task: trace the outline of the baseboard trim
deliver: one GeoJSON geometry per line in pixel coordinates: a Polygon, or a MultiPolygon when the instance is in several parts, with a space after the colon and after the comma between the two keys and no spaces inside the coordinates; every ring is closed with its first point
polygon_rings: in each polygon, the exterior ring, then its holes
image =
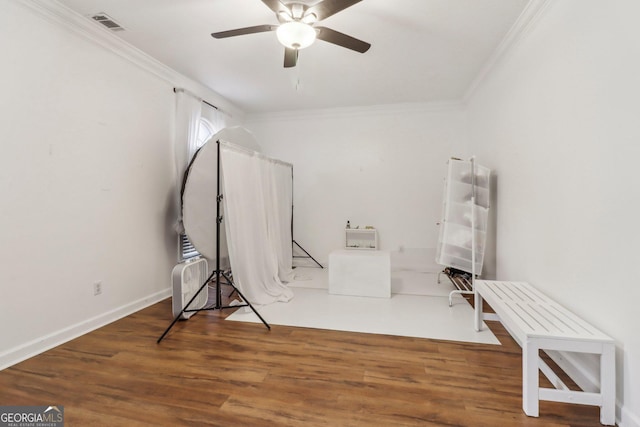
{"type": "Polygon", "coordinates": [[[166,289],[112,310],[63,329],[41,337],[19,346],[8,350],[0,354],[0,371],[35,356],[55,347],[106,325],[141,310],[165,299],[171,296],[171,288],[166,289]]]}
{"type": "Polygon", "coordinates": [[[621,419],[619,423],[619,427],[640,427],[640,417],[637,415],[632,413],[623,406],[621,409],[621,419]]]}
{"type": "MultiPolygon", "coordinates": [[[[590,392],[598,392],[600,386],[598,377],[594,370],[598,368],[585,359],[581,358],[574,353],[562,352],[546,352],[556,364],[575,381],[577,385],[585,391],[590,392]]],[[[628,409],[617,398],[616,405],[616,413],[620,415],[616,417],[616,422],[619,427],[640,427],[640,417],[628,409]]]]}

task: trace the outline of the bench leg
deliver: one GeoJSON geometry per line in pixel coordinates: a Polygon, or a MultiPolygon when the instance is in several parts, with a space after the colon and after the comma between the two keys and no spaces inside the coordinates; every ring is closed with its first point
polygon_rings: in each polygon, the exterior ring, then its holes
{"type": "Polygon", "coordinates": [[[539,367],[538,363],[539,357],[539,349],[537,343],[526,340],[523,344],[523,409],[526,415],[534,417],[539,417],[539,367]]]}
{"type": "Polygon", "coordinates": [[[475,331],[481,331],[482,327],[483,315],[483,299],[479,292],[475,289],[474,296],[474,311],[475,309],[474,323],[475,331]]]}
{"type": "Polygon", "coordinates": [[[600,415],[600,422],[604,425],[615,425],[615,397],[616,393],[615,386],[615,347],[614,343],[609,345],[605,345],[604,344],[600,362],[600,390],[602,401],[600,415]]]}

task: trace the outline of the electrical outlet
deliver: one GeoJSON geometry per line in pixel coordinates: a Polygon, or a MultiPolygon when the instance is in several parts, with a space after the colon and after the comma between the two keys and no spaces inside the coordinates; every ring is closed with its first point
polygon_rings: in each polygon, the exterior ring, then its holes
{"type": "Polygon", "coordinates": [[[93,285],[94,296],[98,296],[98,295],[102,294],[102,282],[100,281],[95,281],[93,285]]]}

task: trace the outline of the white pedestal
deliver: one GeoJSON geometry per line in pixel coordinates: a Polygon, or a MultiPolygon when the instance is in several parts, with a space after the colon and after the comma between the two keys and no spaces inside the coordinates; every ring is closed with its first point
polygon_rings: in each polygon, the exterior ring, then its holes
{"type": "Polygon", "coordinates": [[[391,294],[390,265],[390,251],[385,251],[334,250],[329,256],[329,294],[378,297],[390,298],[391,294]]]}

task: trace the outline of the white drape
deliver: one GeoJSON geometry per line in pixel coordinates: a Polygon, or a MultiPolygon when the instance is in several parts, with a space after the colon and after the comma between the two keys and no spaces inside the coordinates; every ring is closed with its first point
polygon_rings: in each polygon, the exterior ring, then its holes
{"type": "Polygon", "coordinates": [[[210,108],[211,111],[206,116],[211,123],[213,128],[214,134],[225,128],[227,124],[227,120],[228,116],[223,112],[219,110],[214,108],[210,108]]]}
{"type": "Polygon", "coordinates": [[[266,160],[261,163],[263,188],[265,193],[265,209],[267,213],[267,223],[269,239],[278,259],[278,275],[281,281],[288,282],[294,280],[294,272],[292,266],[292,238],[291,231],[292,209],[292,169],[290,165],[274,160],[266,160]]]}
{"type": "Polygon", "coordinates": [[[174,143],[176,174],[176,199],[178,216],[175,228],[178,233],[184,232],[182,220],[180,201],[180,194],[185,172],[191,159],[197,148],[197,140],[201,111],[201,100],[181,89],[176,89],[176,106],[175,135],[174,143]]]}
{"type": "MultiPolygon", "coordinates": [[[[257,305],[264,305],[279,301],[288,301],[293,297],[293,293],[279,278],[279,255],[273,238],[277,227],[282,227],[281,222],[286,222],[287,218],[274,220],[273,215],[280,211],[270,199],[278,192],[274,189],[277,179],[268,176],[276,169],[277,163],[254,152],[239,148],[227,143],[221,142],[220,149],[224,203],[224,220],[231,266],[235,284],[250,303],[257,305]]],[[[289,229],[288,245],[291,246],[290,227],[289,229]]]]}
{"type": "Polygon", "coordinates": [[[230,117],[228,114],[223,111],[218,109],[203,101],[202,103],[201,120],[198,138],[199,143],[202,145],[219,132],[227,126],[227,122],[230,117]]]}

